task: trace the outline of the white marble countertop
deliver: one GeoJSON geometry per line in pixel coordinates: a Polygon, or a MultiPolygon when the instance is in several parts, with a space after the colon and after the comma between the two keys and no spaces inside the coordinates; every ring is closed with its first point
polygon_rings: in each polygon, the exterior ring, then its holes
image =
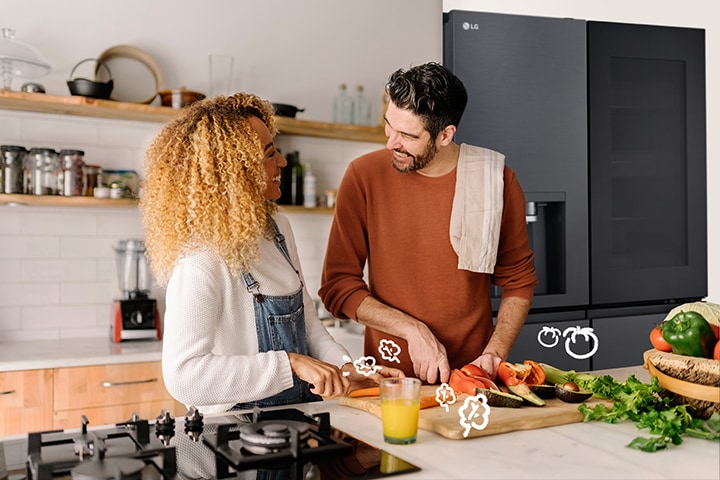
{"type": "MultiPolygon", "coordinates": [[[[720,480],[720,443],[685,437],[683,444],[653,453],[647,453],[625,447],[636,436],[649,436],[647,431],[637,429],[633,423],[608,424],[601,422],[582,423],[458,440],[450,440],[429,431],[419,430],[417,443],[410,445],[391,445],[383,442],[380,419],[364,411],[341,405],[333,400],[296,406],[309,413],[329,412],[333,426],[420,467],[421,471],[401,476],[410,479],[466,479],[491,478],[543,480],[579,479],[588,480],[615,478],[620,479],[653,479],[720,480]]],[[[9,470],[22,467],[26,448],[26,436],[0,438],[4,445],[9,470]]],[[[640,367],[592,372],[596,374],[609,373],[622,381],[632,372],[642,381],[650,381],[647,372],[640,367]]],[[[118,355],[114,345],[94,353],[96,361],[119,356],[124,359],[126,354],[118,355]]],[[[153,356],[152,349],[131,344],[137,356],[153,356]]],[[[2,352],[2,358],[5,362],[6,352],[2,352]]]]}
{"type": "Polygon", "coordinates": [[[108,338],[81,338],[77,339],[49,340],[7,343],[0,343],[0,372],[11,371],[97,365],[161,361],[162,342],[149,340],[113,343],[108,338]]]}

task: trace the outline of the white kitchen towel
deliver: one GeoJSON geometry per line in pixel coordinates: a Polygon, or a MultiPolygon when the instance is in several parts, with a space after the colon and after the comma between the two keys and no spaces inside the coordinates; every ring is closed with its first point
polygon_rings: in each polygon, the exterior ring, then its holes
{"type": "Polygon", "coordinates": [[[503,207],[503,190],[504,186],[503,175],[505,156],[498,152],[484,148],[465,144],[461,144],[456,174],[457,178],[450,222],[450,241],[458,257],[458,268],[480,273],[494,273],[503,207]]]}

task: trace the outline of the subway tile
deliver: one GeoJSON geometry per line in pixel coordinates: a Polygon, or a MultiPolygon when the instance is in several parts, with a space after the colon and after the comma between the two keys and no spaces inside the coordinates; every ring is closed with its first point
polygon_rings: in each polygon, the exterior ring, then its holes
{"type": "Polygon", "coordinates": [[[58,284],[48,283],[47,284],[41,283],[36,284],[28,283],[16,283],[14,284],[5,284],[0,291],[0,306],[26,306],[51,305],[59,303],[60,295],[60,288],[58,284]]]}
{"type": "Polygon", "coordinates": [[[22,216],[21,227],[22,233],[28,235],[95,235],[97,232],[97,223],[96,218],[93,212],[75,209],[71,210],[62,210],[51,213],[45,209],[40,209],[35,211],[29,212],[22,216]]]}
{"type": "Polygon", "coordinates": [[[27,211],[27,207],[9,206],[0,206],[0,235],[17,234],[21,233],[21,221],[23,214],[27,211]]]}
{"type": "MultiPolygon", "coordinates": [[[[20,279],[24,282],[62,282],[95,281],[97,278],[97,261],[90,259],[78,259],[71,260],[61,259],[37,260],[23,260],[21,264],[20,273],[20,279]]],[[[17,269],[15,274],[17,277],[17,269]]]]}
{"type": "Polygon", "coordinates": [[[94,327],[96,324],[96,308],[92,305],[57,305],[53,306],[24,307],[22,310],[22,330],[62,328],[72,327],[76,328],[83,327],[94,327]]]}
{"type": "Polygon", "coordinates": [[[66,327],[63,326],[59,332],[59,338],[63,339],[72,338],[80,338],[95,339],[102,338],[109,342],[109,327],[99,327],[95,326],[91,327],[82,327],[78,328],[66,327]]]}
{"type": "Polygon", "coordinates": [[[58,237],[48,236],[0,236],[0,258],[58,258],[60,250],[60,243],[58,237]]]}
{"type": "Polygon", "coordinates": [[[79,144],[94,143],[97,136],[97,127],[91,123],[82,121],[78,118],[71,116],[67,116],[59,121],[51,117],[47,118],[24,118],[22,121],[22,136],[25,142],[33,145],[30,146],[45,147],[57,149],[57,144],[72,145],[74,141],[79,144]]]}
{"type": "Polygon", "coordinates": [[[0,283],[11,283],[18,282],[21,269],[21,261],[18,259],[0,259],[0,283]]]}
{"type": "Polygon", "coordinates": [[[17,330],[14,330],[3,332],[3,342],[21,342],[47,340],[56,340],[60,338],[59,333],[59,328],[51,328],[49,329],[17,330]]]}
{"type": "Polygon", "coordinates": [[[4,337],[3,331],[10,330],[19,330],[21,327],[21,308],[17,306],[12,307],[0,307],[0,342],[2,342],[4,337]]]}
{"type": "Polygon", "coordinates": [[[88,305],[102,303],[111,303],[116,296],[120,294],[116,282],[65,282],[60,285],[59,293],[60,303],[64,305],[88,305]]]}

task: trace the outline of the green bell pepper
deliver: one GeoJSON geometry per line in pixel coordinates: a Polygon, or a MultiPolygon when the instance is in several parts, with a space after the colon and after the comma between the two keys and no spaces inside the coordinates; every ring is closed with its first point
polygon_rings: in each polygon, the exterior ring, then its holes
{"type": "Polygon", "coordinates": [[[696,312],[690,311],[679,313],[670,319],[662,323],[660,327],[663,337],[672,348],[673,353],[681,355],[707,358],[711,358],[713,349],[716,342],[715,334],[710,325],[703,316],[696,312]]]}

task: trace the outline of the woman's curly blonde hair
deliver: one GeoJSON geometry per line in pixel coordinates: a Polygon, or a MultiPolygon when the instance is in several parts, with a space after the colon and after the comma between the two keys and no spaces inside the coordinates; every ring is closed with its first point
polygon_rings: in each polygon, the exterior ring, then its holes
{"type": "Polygon", "coordinates": [[[145,154],[143,193],[140,205],[146,236],[147,251],[155,278],[161,285],[166,285],[176,263],[181,256],[200,247],[209,249],[224,259],[234,274],[249,267],[258,255],[258,240],[269,233],[268,217],[278,206],[264,198],[267,180],[264,165],[264,146],[248,120],[255,115],[266,125],[273,136],[277,133],[273,107],[267,102],[252,94],[240,93],[231,96],[202,100],[184,108],[179,115],[162,128],[145,154]]]}

